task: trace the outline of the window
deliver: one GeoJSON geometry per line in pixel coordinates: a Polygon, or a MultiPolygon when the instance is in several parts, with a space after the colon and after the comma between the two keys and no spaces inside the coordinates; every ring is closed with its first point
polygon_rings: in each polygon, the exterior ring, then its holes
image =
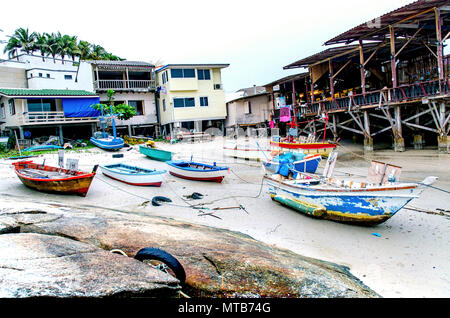
{"type": "Polygon", "coordinates": [[[208,69],[203,70],[199,69],[198,71],[197,69],[198,79],[201,80],[209,80],[211,79],[210,74],[210,70],[208,69]]]}
{"type": "Polygon", "coordinates": [[[195,69],[171,69],[171,77],[174,78],[195,78],[195,69]]]}
{"type": "Polygon", "coordinates": [[[39,73],[39,77],[43,77],[43,74],[41,73],[39,73]]]}
{"type": "Polygon", "coordinates": [[[5,118],[6,116],[4,103],[2,103],[0,107],[1,111],[1,118],[5,118]]]}
{"type": "Polygon", "coordinates": [[[144,115],[143,106],[143,101],[141,100],[138,100],[134,101],[128,101],[128,105],[133,107],[136,111],[136,115],[144,115]]]}
{"type": "Polygon", "coordinates": [[[67,80],[71,80],[72,79],[72,75],[64,75],[64,79],[67,80]]]}
{"type": "Polygon", "coordinates": [[[250,114],[252,113],[251,108],[251,103],[252,102],[248,101],[246,103],[246,108],[245,112],[246,114],[250,114]]]}
{"type": "Polygon", "coordinates": [[[48,78],[50,78],[50,74],[47,73],[46,76],[48,78]]]}
{"type": "Polygon", "coordinates": [[[163,73],[162,74],[162,82],[164,85],[167,81],[166,77],[167,75],[167,73],[165,72],[163,73]]]}
{"type": "Polygon", "coordinates": [[[208,103],[208,97],[200,97],[200,106],[209,106],[208,103]]]}
{"type": "Polygon", "coordinates": [[[163,110],[165,113],[166,109],[165,99],[162,100],[163,110]]]}
{"type": "Polygon", "coordinates": [[[28,99],[27,102],[28,108],[28,112],[41,112],[52,111],[56,111],[56,104],[54,99],[28,99]]]}
{"type": "Polygon", "coordinates": [[[195,107],[195,98],[174,98],[173,101],[174,107],[195,107]]]}
{"type": "Polygon", "coordinates": [[[14,99],[9,99],[8,103],[9,105],[10,115],[12,115],[10,116],[15,115],[16,111],[15,110],[15,103],[14,99]]]}

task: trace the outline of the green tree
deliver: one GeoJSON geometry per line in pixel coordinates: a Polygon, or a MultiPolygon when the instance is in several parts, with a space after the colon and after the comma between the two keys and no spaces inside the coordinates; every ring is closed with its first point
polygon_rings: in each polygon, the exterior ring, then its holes
{"type": "Polygon", "coordinates": [[[137,114],[135,108],[126,104],[120,104],[114,105],[114,98],[115,92],[112,90],[108,90],[107,93],[108,99],[107,104],[97,104],[91,105],[91,107],[97,110],[101,110],[103,107],[103,114],[108,116],[111,112],[111,104],[112,106],[113,115],[117,116],[118,119],[123,120],[127,120],[131,118],[137,114]]]}
{"type": "Polygon", "coordinates": [[[46,35],[44,34],[46,33],[36,33],[35,40],[33,48],[33,50],[39,51],[41,54],[43,61],[45,61],[45,57],[48,53],[49,52],[49,48],[46,35]]]}
{"type": "Polygon", "coordinates": [[[30,33],[27,27],[26,29],[23,28],[18,28],[10,38],[4,50],[4,53],[8,52],[8,56],[11,57],[15,55],[17,56],[18,50],[19,49],[24,52],[28,54],[32,53],[34,50],[34,45],[36,34],[35,32],[30,33]]]}

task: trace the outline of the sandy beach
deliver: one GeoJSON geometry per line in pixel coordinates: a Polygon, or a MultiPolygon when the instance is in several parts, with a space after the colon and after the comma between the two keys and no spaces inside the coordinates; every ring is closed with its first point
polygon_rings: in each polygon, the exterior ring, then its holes
{"type": "MultiPolygon", "coordinates": [[[[383,297],[450,297],[450,216],[430,214],[416,210],[450,210],[450,194],[430,188],[425,189],[420,198],[413,200],[393,217],[379,226],[367,227],[342,224],[330,221],[313,219],[272,201],[267,192],[267,186],[261,183],[264,172],[259,162],[225,157],[222,148],[224,139],[217,137],[213,141],[193,144],[183,143],[174,144],[158,143],[158,147],[175,152],[174,159],[189,159],[192,155],[195,160],[229,166],[230,172],[221,184],[184,180],[168,174],[161,187],[139,187],[127,185],[103,176],[100,167],[86,197],[46,194],[26,188],[15,175],[10,160],[0,159],[0,193],[44,202],[57,202],[75,206],[88,205],[120,209],[128,212],[159,216],[242,232],[258,240],[291,250],[299,254],[348,266],[353,274],[383,297]],[[245,207],[210,211],[214,215],[203,215],[188,204],[204,203],[207,208],[245,207]],[[173,204],[154,207],[149,201],[157,194],[171,198],[173,204]],[[184,197],[198,191],[205,196],[202,200],[190,200],[184,197]]],[[[344,142],[345,147],[338,147],[339,155],[335,170],[335,177],[348,177],[347,172],[359,178],[367,174],[370,159],[387,162],[402,167],[401,181],[419,182],[429,175],[440,177],[435,186],[450,192],[450,155],[438,154],[436,149],[415,150],[409,149],[402,153],[389,150],[379,150],[363,159],[362,146],[344,142]]],[[[138,145],[113,153],[94,148],[79,152],[66,152],[65,157],[79,159],[79,168],[88,172],[95,164],[124,163],[150,168],[166,169],[165,163],[152,160],[139,153],[138,145]],[[112,158],[114,153],[122,153],[124,158],[112,158]]],[[[46,160],[46,164],[57,166],[58,162],[57,152],[33,158],[37,163],[46,160]]],[[[319,174],[325,164],[325,159],[320,163],[319,174]]]]}

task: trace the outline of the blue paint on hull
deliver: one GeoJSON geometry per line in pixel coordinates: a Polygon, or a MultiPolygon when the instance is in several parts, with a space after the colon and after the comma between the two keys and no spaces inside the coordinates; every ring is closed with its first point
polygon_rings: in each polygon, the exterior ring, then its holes
{"type": "MultiPolygon", "coordinates": [[[[321,156],[312,160],[305,160],[293,162],[294,168],[297,171],[309,173],[315,173],[321,160],[321,156]]],[[[279,163],[277,162],[271,162],[267,163],[266,161],[262,161],[266,169],[270,171],[274,172],[278,171],[279,167],[279,163]]]]}
{"type": "Polygon", "coordinates": [[[115,138],[108,141],[106,140],[97,139],[91,136],[90,140],[93,144],[100,148],[107,150],[114,150],[121,149],[124,145],[124,141],[123,139],[119,137],[115,137],[115,138]]]}

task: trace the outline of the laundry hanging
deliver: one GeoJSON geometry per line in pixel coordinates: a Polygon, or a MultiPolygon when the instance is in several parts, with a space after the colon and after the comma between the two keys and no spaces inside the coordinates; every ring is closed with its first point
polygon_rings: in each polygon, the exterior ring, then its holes
{"type": "Polygon", "coordinates": [[[280,108],[280,122],[289,122],[291,120],[291,116],[290,105],[287,105],[287,106],[280,108]]]}

